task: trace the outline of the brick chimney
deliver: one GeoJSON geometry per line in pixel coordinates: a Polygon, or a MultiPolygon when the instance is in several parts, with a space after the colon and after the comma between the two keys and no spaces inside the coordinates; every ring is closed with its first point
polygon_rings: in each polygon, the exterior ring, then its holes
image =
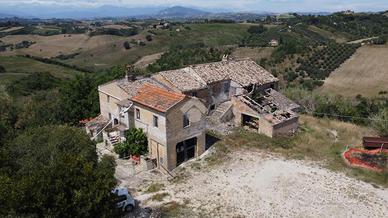
{"type": "Polygon", "coordinates": [[[136,76],[134,70],[134,66],[132,65],[126,65],[126,73],[125,77],[127,80],[128,81],[134,81],[136,80],[136,76]]]}

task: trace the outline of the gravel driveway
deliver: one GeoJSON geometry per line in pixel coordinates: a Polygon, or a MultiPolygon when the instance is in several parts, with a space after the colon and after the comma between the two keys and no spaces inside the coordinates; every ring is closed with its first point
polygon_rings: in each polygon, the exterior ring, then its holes
{"type": "Polygon", "coordinates": [[[182,216],[197,217],[209,216],[214,217],[339,217],[388,217],[388,190],[374,187],[367,183],[348,177],[341,173],[332,172],[314,163],[303,161],[289,160],[254,150],[240,150],[231,152],[234,154],[228,160],[212,167],[207,167],[206,161],[197,160],[185,165],[185,177],[179,182],[164,181],[164,189],[154,194],[163,193],[169,193],[162,201],[152,201],[152,194],[137,193],[137,198],[142,201],[141,205],[154,207],[169,202],[176,202],[184,206],[185,210],[181,210],[182,216]]]}

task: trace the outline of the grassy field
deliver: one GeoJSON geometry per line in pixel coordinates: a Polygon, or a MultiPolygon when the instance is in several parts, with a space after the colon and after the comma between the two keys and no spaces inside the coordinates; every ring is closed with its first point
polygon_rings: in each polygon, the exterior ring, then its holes
{"type": "Polygon", "coordinates": [[[242,47],[240,48],[236,48],[232,54],[232,56],[238,59],[245,58],[251,58],[252,60],[259,61],[263,58],[270,58],[274,50],[275,49],[271,47],[257,48],[242,47]]]}
{"type": "Polygon", "coordinates": [[[20,49],[12,51],[1,53],[4,55],[22,55],[27,54],[40,57],[51,58],[57,56],[61,54],[70,54],[78,52],[82,52],[86,51],[103,46],[112,44],[123,39],[124,37],[101,35],[103,36],[98,36],[90,37],[85,34],[62,34],[58,35],[49,36],[29,35],[10,35],[2,38],[2,41],[7,44],[12,44],[20,42],[24,40],[36,42],[28,48],[20,49]]]}
{"type": "Polygon", "coordinates": [[[308,28],[308,29],[321,35],[327,38],[334,40],[338,43],[344,43],[348,41],[348,40],[345,35],[339,34],[341,33],[332,32],[328,31],[312,25],[311,24],[308,28]]]}
{"type": "Polygon", "coordinates": [[[282,138],[272,139],[258,134],[247,132],[243,130],[239,131],[220,142],[229,146],[235,146],[239,147],[243,146],[259,148],[282,154],[287,157],[293,159],[303,159],[321,162],[326,167],[332,170],[342,172],[350,176],[369,182],[374,183],[388,187],[388,173],[376,173],[355,168],[348,167],[343,160],[341,156],[342,152],[346,149],[346,146],[360,146],[362,143],[362,136],[375,136],[375,132],[371,129],[347,123],[325,119],[319,119],[308,116],[301,116],[300,121],[300,132],[297,136],[289,138],[282,138]]]}
{"type": "Polygon", "coordinates": [[[84,67],[91,67],[95,69],[107,68],[119,64],[123,64],[134,63],[142,58],[142,57],[167,51],[170,46],[185,45],[198,43],[202,43],[206,45],[215,47],[235,44],[240,42],[247,32],[248,25],[232,24],[191,24],[180,27],[179,26],[180,32],[165,30],[153,30],[156,34],[151,42],[147,42],[145,38],[150,33],[146,31],[141,32],[140,34],[126,39],[122,38],[113,44],[96,47],[83,52],[75,58],[64,62],[77,65],[84,67]],[[133,40],[141,40],[146,41],[146,45],[145,46],[133,45],[131,49],[125,50],[122,45],[124,41],[130,41],[133,40]]]}
{"type": "Polygon", "coordinates": [[[358,49],[356,53],[339,68],[335,71],[326,79],[321,91],[348,96],[355,96],[359,94],[370,97],[376,96],[380,91],[388,91],[388,87],[387,83],[388,79],[388,64],[387,60],[388,54],[388,44],[383,46],[364,46],[358,49]]]}
{"type": "Polygon", "coordinates": [[[67,68],[55,65],[47,64],[27,58],[22,57],[10,56],[11,57],[0,56],[0,65],[6,69],[6,73],[0,73],[0,85],[4,85],[13,80],[18,79],[35,72],[47,72],[51,73],[55,77],[63,79],[70,78],[77,74],[80,74],[80,72],[67,68]]]}
{"type": "Polygon", "coordinates": [[[93,70],[106,69],[115,65],[133,63],[145,56],[154,54],[166,51],[171,45],[187,45],[197,43],[202,43],[208,46],[218,47],[217,46],[231,45],[239,43],[246,34],[250,25],[232,24],[187,24],[189,25],[179,26],[180,31],[171,30],[153,30],[155,34],[151,42],[146,41],[145,37],[150,34],[147,30],[141,31],[138,35],[127,37],[105,35],[89,37],[85,34],[58,35],[50,36],[26,35],[19,35],[7,36],[1,39],[5,43],[17,43],[26,40],[37,42],[30,47],[2,53],[1,55],[6,56],[21,54],[29,54],[35,56],[50,58],[63,54],[71,54],[80,53],[72,59],[64,60],[60,60],[66,63],[88,68],[93,70]],[[145,41],[147,45],[143,46],[132,43],[132,48],[128,50],[124,49],[123,45],[124,41],[135,42],[139,40],[145,41]]]}

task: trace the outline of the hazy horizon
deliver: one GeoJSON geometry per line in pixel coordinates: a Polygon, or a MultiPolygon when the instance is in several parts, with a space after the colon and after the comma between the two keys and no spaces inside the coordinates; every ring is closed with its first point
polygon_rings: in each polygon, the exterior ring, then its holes
{"type": "Polygon", "coordinates": [[[151,0],[0,0],[0,5],[4,8],[11,12],[13,8],[17,11],[21,8],[31,6],[54,7],[58,8],[63,7],[64,10],[69,8],[80,9],[97,8],[105,5],[109,5],[127,8],[169,7],[174,6],[181,6],[195,8],[213,12],[217,11],[234,12],[244,11],[249,12],[271,12],[275,13],[294,12],[334,12],[344,10],[353,10],[359,12],[371,12],[384,11],[388,9],[388,1],[384,0],[375,0],[371,1],[365,0],[344,0],[340,1],[336,0],[242,0],[238,1],[230,0],[215,0],[211,1],[203,0],[188,0],[184,1],[180,0],[167,0],[163,1],[151,0]]]}

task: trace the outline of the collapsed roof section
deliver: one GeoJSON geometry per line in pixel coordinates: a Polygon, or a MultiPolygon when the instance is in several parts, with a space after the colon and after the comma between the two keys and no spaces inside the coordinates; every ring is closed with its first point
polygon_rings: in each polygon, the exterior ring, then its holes
{"type": "Polygon", "coordinates": [[[270,88],[265,90],[257,96],[252,98],[246,95],[239,96],[238,99],[245,104],[258,113],[260,117],[265,119],[274,125],[276,125],[285,121],[293,119],[298,117],[298,114],[295,112],[299,109],[299,105],[289,99],[280,93],[275,90],[270,88]]]}
{"type": "Polygon", "coordinates": [[[97,131],[101,129],[108,124],[109,120],[105,118],[100,114],[101,115],[99,115],[91,120],[85,124],[86,127],[92,131],[97,131]]]}

